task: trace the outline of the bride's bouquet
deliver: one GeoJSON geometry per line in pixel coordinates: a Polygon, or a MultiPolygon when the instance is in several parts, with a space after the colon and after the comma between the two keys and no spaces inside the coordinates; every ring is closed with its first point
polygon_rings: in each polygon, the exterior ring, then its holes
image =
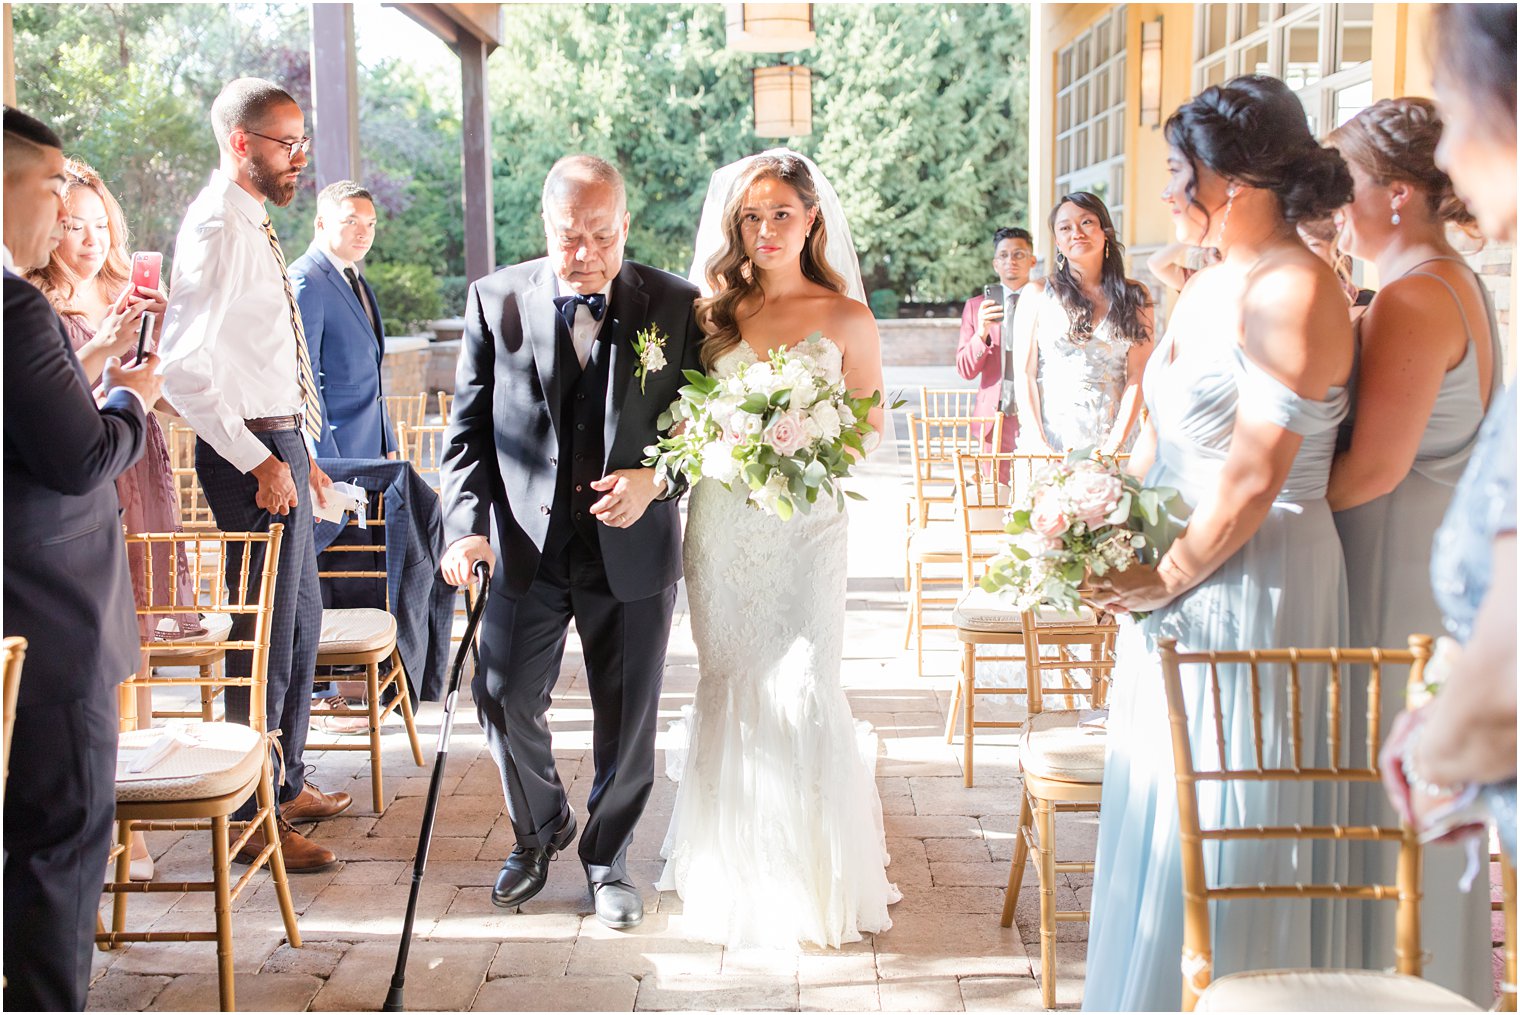
{"type": "Polygon", "coordinates": [[[980,584],[985,591],[1002,595],[1020,612],[1045,606],[1073,612],[1080,604],[1079,590],[1089,572],[1100,577],[1110,571],[1124,571],[1138,561],[1152,563],[1170,540],[1171,521],[1183,512],[1179,491],[1168,487],[1145,487],[1119,468],[1117,460],[1082,449],[1038,472],[1021,498],[1008,510],[1005,529],[1009,536],[1005,549],[990,561],[980,584]]]}
{"type": "Polygon", "coordinates": [[[836,481],[849,475],[852,462],[850,451],[863,454],[874,429],[866,420],[869,411],[881,401],[880,391],[863,398],[851,397],[841,377],[824,366],[829,348],[817,332],[789,349],[772,351],[767,359],[748,364],[724,377],[708,376],[693,370],[683,372],[688,383],[657,423],[661,431],[675,426],[675,432],[646,449],[646,463],[663,475],[683,474],[692,484],[706,477],[730,489],[743,482],[750,505],[787,521],[796,511],[808,512],[820,496],[833,498],[842,510],[845,496],[863,500],[859,494],[844,490],[836,481]]]}

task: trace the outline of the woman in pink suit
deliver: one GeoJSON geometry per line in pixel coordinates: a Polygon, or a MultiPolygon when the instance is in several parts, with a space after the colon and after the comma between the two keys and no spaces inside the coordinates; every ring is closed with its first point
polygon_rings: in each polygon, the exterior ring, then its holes
{"type": "MultiPolygon", "coordinates": [[[[1003,374],[1003,305],[987,301],[984,295],[977,295],[967,302],[963,310],[956,365],[959,373],[965,380],[978,380],[979,387],[974,410],[977,416],[991,416],[1000,409],[1003,374]]],[[[1005,291],[1012,294],[1015,299],[1028,281],[1035,261],[1031,234],[1025,229],[1004,227],[995,232],[993,267],[1005,291]]],[[[1000,448],[992,449],[990,432],[983,436],[988,450],[1013,451],[1018,431],[1017,420],[1010,414],[1004,421],[1000,448]]]]}

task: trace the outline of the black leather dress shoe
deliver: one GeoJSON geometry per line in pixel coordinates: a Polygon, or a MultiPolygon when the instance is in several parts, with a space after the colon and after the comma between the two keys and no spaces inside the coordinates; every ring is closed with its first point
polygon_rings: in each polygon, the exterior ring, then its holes
{"type": "Polygon", "coordinates": [[[577,828],[573,811],[560,829],[551,836],[547,845],[542,847],[516,846],[498,874],[492,893],[492,901],[498,907],[514,909],[537,895],[545,885],[549,861],[573,841],[577,828]]]}
{"type": "Polygon", "coordinates": [[[601,922],[611,929],[624,930],[640,925],[644,917],[642,900],[637,890],[626,881],[590,882],[596,914],[601,922]]]}

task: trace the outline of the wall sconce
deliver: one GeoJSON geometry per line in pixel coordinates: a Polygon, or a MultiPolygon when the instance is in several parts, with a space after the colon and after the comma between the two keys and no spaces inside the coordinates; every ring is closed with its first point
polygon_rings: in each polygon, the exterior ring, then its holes
{"type": "Polygon", "coordinates": [[[752,89],[754,113],[754,132],[758,137],[783,138],[804,136],[811,133],[811,73],[808,67],[782,65],[752,69],[752,89]]]}
{"type": "Polygon", "coordinates": [[[734,3],[727,5],[727,48],[736,51],[777,53],[794,51],[812,46],[815,41],[812,3],[734,3]]]}
{"type": "Polygon", "coordinates": [[[1162,19],[1158,18],[1141,24],[1140,95],[1140,126],[1158,127],[1161,121],[1162,89],[1162,19]]]}

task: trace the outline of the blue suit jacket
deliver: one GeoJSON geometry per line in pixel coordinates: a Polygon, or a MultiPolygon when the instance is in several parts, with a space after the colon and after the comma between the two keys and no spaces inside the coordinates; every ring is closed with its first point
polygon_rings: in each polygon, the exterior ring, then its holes
{"type": "MultiPolygon", "coordinates": [[[[316,449],[319,458],[381,458],[395,449],[395,440],[382,395],[381,366],[384,350],[349,283],[316,244],[291,264],[289,272],[299,307],[312,365],[321,398],[325,429],[316,449]]],[[[380,316],[375,294],[361,274],[365,294],[380,316]]]]}

